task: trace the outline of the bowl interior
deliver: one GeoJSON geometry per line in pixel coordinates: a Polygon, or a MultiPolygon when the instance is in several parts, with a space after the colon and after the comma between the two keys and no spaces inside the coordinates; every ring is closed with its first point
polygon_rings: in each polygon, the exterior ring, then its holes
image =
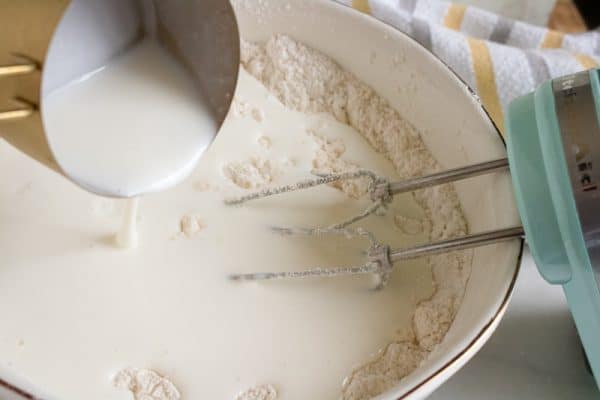
{"type": "MultiPolygon", "coordinates": [[[[395,29],[347,7],[329,1],[309,0],[233,0],[242,36],[245,40],[262,41],[274,34],[287,34],[304,43],[327,54],[386,98],[397,110],[423,133],[423,139],[433,155],[444,169],[505,157],[506,153],[502,139],[478,100],[460,79],[440,61],[417,43],[395,29]]],[[[461,307],[452,326],[441,344],[419,368],[381,398],[400,397],[410,394],[420,397],[443,382],[483,344],[502,315],[517,273],[521,247],[520,240],[479,248],[474,251],[472,272],[461,307]]],[[[455,185],[471,232],[521,225],[514,202],[509,173],[504,172],[466,180],[455,185]]]]}

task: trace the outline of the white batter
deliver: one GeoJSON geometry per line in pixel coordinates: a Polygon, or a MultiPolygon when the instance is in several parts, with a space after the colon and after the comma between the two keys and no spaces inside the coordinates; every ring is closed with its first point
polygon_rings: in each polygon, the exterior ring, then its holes
{"type": "MultiPolygon", "coordinates": [[[[274,186],[309,177],[317,144],[308,131],[326,138],[341,138],[346,148],[343,158],[393,179],[397,178],[392,165],[375,152],[356,131],[326,115],[307,115],[287,110],[260,84],[242,70],[238,95],[250,111],[231,116],[188,180],[174,188],[145,198],[140,208],[138,249],[124,252],[114,246],[114,234],[121,222],[123,202],[97,197],[83,191],[5,144],[0,142],[0,171],[8,171],[0,188],[0,376],[18,376],[40,390],[45,397],[66,400],[132,400],[131,392],[114,388],[112,378],[126,367],[154,370],[169,378],[184,399],[226,400],[251,387],[267,383],[276,389],[280,400],[332,399],[339,398],[343,379],[381,347],[403,334],[417,302],[432,295],[431,272],[423,259],[399,264],[388,287],[382,292],[372,292],[370,277],[349,277],[321,280],[238,283],[226,280],[227,273],[290,270],[360,263],[367,243],[359,240],[279,237],[269,231],[268,226],[321,226],[331,224],[363,209],[369,200],[353,200],[339,190],[327,186],[230,208],[223,205],[223,198],[248,192],[233,183],[237,165],[257,165],[257,179],[270,180],[274,186]]],[[[409,195],[397,196],[386,217],[373,217],[362,225],[394,248],[425,239],[423,234],[408,234],[395,227],[393,217],[401,209],[404,215],[421,219],[422,211],[409,195]]],[[[171,100],[143,113],[139,124],[161,123],[157,115],[170,115],[180,103],[171,100]]],[[[75,97],[65,96],[56,101],[77,108],[75,97]]],[[[128,96],[128,89],[120,93],[145,105],[146,99],[128,96]]],[[[75,156],[70,162],[85,162],[84,156],[75,156]]],[[[73,113],[59,121],[67,125],[73,113]]],[[[123,171],[109,166],[109,174],[123,171]]],[[[151,135],[157,144],[165,138],[151,135]]],[[[182,113],[186,113],[188,102],[184,100],[182,113]]],[[[105,177],[89,173],[89,179],[105,177]]],[[[134,135],[141,140],[143,128],[134,135]]]]}
{"type": "Polygon", "coordinates": [[[190,173],[216,132],[216,126],[190,75],[155,42],[147,40],[113,62],[84,79],[52,93],[44,99],[43,108],[44,123],[50,147],[63,171],[83,186],[97,193],[127,197],[162,190],[181,181],[190,173]]]}

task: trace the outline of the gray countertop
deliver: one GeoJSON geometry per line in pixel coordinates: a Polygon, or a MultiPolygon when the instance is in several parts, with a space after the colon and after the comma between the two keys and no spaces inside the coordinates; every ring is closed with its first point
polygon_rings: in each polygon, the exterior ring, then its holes
{"type": "Polygon", "coordinates": [[[429,400],[514,399],[542,399],[546,400],[563,399],[575,400],[600,398],[600,394],[591,375],[586,368],[579,339],[561,287],[548,284],[538,273],[529,251],[525,249],[521,270],[512,300],[504,317],[495,333],[478,354],[461,370],[431,396],[429,400]]]}

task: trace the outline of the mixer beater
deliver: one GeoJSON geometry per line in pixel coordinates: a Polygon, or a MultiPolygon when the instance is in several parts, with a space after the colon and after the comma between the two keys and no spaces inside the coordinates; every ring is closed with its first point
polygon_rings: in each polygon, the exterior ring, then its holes
{"type": "Polygon", "coordinates": [[[329,268],[318,267],[302,271],[280,272],[266,272],[229,275],[230,280],[265,280],[316,277],[333,277],[345,275],[373,274],[377,280],[376,290],[383,289],[389,281],[394,263],[415,258],[487,245],[522,237],[524,233],[523,227],[513,227],[464,236],[403,249],[392,249],[387,245],[378,242],[373,234],[361,228],[351,229],[349,226],[373,214],[385,213],[387,207],[395,195],[508,169],[508,159],[504,158],[463,167],[402,181],[392,182],[368,170],[360,170],[338,174],[316,174],[318,178],[305,180],[294,184],[266,189],[240,197],[224,200],[227,205],[236,205],[262,198],[309,188],[338,181],[365,178],[369,179],[370,183],[368,190],[372,204],[359,214],[329,227],[305,228],[272,228],[276,232],[287,235],[344,235],[348,237],[365,237],[371,242],[366,252],[367,258],[364,265],[329,268]]]}

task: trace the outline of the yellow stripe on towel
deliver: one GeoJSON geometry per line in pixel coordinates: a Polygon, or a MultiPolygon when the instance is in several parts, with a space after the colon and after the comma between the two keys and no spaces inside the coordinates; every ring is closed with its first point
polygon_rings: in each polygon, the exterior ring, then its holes
{"type": "Polygon", "coordinates": [[[563,33],[553,30],[548,30],[545,35],[540,46],[543,48],[561,48],[563,43],[564,35],[563,33]]]}
{"type": "Polygon", "coordinates": [[[599,66],[598,62],[595,60],[590,56],[586,54],[580,53],[576,53],[574,56],[584,69],[590,69],[595,68],[599,66]]]}
{"type": "Polygon", "coordinates": [[[458,31],[461,27],[465,14],[467,6],[463,4],[451,4],[448,9],[444,18],[443,23],[445,27],[458,31]]]}
{"type": "Polygon", "coordinates": [[[504,126],[503,113],[499,98],[491,56],[488,48],[485,42],[472,38],[468,38],[468,43],[471,53],[473,69],[474,71],[478,94],[483,104],[490,116],[502,133],[504,132],[504,126]]]}
{"type": "Polygon", "coordinates": [[[367,14],[371,14],[371,8],[370,10],[369,0],[352,0],[352,7],[357,10],[367,14]]]}

